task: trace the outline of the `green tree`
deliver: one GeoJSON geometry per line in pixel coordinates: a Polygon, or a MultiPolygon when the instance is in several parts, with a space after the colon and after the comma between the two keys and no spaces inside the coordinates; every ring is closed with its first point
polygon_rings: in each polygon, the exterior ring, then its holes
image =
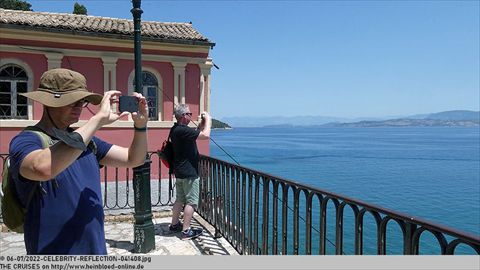
{"type": "Polygon", "coordinates": [[[87,9],[84,5],[78,4],[80,3],[75,2],[74,7],[73,14],[84,15],[88,15],[87,13],[87,9]]]}
{"type": "Polygon", "coordinates": [[[8,9],[13,10],[17,10],[32,11],[31,6],[31,4],[25,1],[19,0],[0,0],[0,8],[8,9]]]}
{"type": "Polygon", "coordinates": [[[232,128],[229,125],[229,124],[223,122],[215,119],[212,119],[212,128],[232,128]]]}

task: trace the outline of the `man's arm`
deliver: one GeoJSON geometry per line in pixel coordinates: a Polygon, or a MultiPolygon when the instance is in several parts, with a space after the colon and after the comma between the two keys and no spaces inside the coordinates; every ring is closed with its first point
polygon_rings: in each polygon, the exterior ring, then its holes
{"type": "Polygon", "coordinates": [[[198,139],[203,140],[209,139],[210,137],[212,121],[211,122],[211,117],[207,112],[203,112],[202,115],[203,115],[202,120],[202,121],[199,126],[200,132],[198,139]]]}
{"type": "Polygon", "coordinates": [[[118,167],[136,167],[144,164],[147,153],[147,130],[146,130],[148,119],[148,106],[145,97],[135,91],[133,95],[137,97],[139,101],[139,112],[132,113],[132,118],[134,122],[134,137],[129,148],[127,148],[116,145],[112,146],[106,155],[100,162],[103,165],[118,167]]]}
{"type": "MultiPolygon", "coordinates": [[[[19,172],[22,176],[31,180],[42,181],[46,181],[55,177],[69,166],[80,156],[83,151],[69,146],[62,142],[60,142],[48,148],[33,151],[26,156],[21,163],[19,172]]],[[[101,107],[97,114],[88,120],[86,124],[74,131],[80,135],[87,146],[95,132],[104,125],[112,123],[125,114],[118,115],[110,111],[110,99],[114,96],[120,95],[120,91],[107,91],[101,103],[101,107]]]]}

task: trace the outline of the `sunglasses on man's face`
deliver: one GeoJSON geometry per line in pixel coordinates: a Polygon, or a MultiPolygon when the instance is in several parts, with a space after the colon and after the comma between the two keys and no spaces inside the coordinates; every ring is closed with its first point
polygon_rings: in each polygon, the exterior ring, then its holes
{"type": "Polygon", "coordinates": [[[71,104],[67,105],[69,107],[82,107],[84,108],[88,106],[89,102],[87,100],[81,99],[83,100],[80,100],[71,104]]]}
{"type": "Polygon", "coordinates": [[[183,115],[193,116],[192,115],[192,113],[190,111],[189,113],[184,113],[183,115]]]}

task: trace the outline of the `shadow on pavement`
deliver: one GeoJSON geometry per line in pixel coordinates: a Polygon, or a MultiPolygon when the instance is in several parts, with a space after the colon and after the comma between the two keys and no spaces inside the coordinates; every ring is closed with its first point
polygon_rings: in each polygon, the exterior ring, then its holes
{"type": "Polygon", "coordinates": [[[106,239],[106,243],[112,248],[121,249],[123,249],[129,252],[132,252],[133,250],[133,243],[129,241],[120,241],[108,239],[106,239]]]}

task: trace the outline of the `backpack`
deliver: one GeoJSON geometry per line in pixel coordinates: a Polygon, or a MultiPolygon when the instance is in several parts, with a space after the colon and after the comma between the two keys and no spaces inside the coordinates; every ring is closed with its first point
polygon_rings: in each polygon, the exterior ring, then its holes
{"type": "MultiPolygon", "coordinates": [[[[1,194],[1,207],[3,222],[10,230],[19,233],[23,233],[24,229],[23,226],[26,213],[31,201],[33,198],[35,193],[41,186],[39,181],[34,181],[34,184],[32,188],[28,193],[25,208],[18,197],[13,177],[10,168],[10,157],[7,157],[4,162],[3,166],[2,181],[2,185],[1,189],[3,194],[1,194]]],[[[42,148],[46,148],[54,143],[50,136],[45,133],[38,128],[33,126],[29,126],[24,129],[24,131],[35,133],[42,141],[42,148]]]]}
{"type": "Polygon", "coordinates": [[[170,130],[168,138],[164,141],[161,148],[158,153],[161,160],[164,165],[168,168],[169,168],[169,189],[170,195],[173,195],[173,187],[172,176],[174,173],[174,152],[173,145],[171,141],[171,135],[173,130],[175,126],[170,129],[170,130]]]}
{"type": "Polygon", "coordinates": [[[173,146],[172,142],[169,140],[165,140],[163,143],[159,153],[161,159],[163,164],[168,168],[169,168],[169,172],[172,171],[173,171],[173,158],[174,160],[173,146]]]}

